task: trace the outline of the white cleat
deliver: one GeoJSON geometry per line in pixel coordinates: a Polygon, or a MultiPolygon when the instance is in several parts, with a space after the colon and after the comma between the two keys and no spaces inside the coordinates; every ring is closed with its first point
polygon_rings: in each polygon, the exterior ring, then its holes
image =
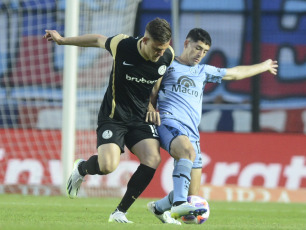
{"type": "Polygon", "coordinates": [[[73,170],[67,182],[66,186],[66,190],[68,197],[72,199],[77,197],[78,192],[82,182],[84,181],[84,176],[80,175],[78,169],[79,164],[83,161],[84,161],[83,159],[79,159],[75,161],[74,164],[73,170]]]}
{"type": "Polygon", "coordinates": [[[155,202],[153,201],[147,204],[148,211],[149,211],[157,218],[163,223],[170,224],[181,225],[181,222],[177,221],[176,219],[172,218],[169,211],[163,212],[165,213],[158,215],[159,214],[155,214],[155,202]]]}
{"type": "Polygon", "coordinates": [[[203,207],[205,206],[201,207],[196,207],[187,202],[185,202],[180,205],[176,206],[172,206],[171,211],[171,217],[177,219],[181,217],[181,216],[188,215],[196,215],[200,214],[200,215],[206,212],[208,210],[203,207]]]}
{"type": "Polygon", "coordinates": [[[120,211],[116,210],[115,212],[110,215],[108,222],[112,222],[125,223],[133,223],[133,222],[128,220],[126,217],[126,213],[124,213],[120,211]]]}

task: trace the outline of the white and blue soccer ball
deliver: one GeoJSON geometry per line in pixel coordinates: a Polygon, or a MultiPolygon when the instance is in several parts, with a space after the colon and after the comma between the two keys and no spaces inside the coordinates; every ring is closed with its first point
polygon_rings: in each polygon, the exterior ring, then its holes
{"type": "Polygon", "coordinates": [[[186,215],[181,217],[181,219],[184,223],[189,224],[203,224],[208,218],[210,214],[210,210],[208,202],[202,197],[193,195],[189,196],[188,195],[187,201],[191,204],[197,207],[203,207],[208,210],[204,214],[196,216],[192,215],[186,215]]]}

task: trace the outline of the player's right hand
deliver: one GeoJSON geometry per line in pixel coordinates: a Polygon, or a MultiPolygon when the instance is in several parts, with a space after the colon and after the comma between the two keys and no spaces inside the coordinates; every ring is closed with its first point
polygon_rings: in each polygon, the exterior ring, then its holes
{"type": "Polygon", "coordinates": [[[53,41],[57,43],[59,45],[63,44],[62,43],[62,41],[63,37],[55,30],[45,30],[46,34],[45,32],[45,35],[42,37],[48,40],[46,41],[53,41]]]}
{"type": "Polygon", "coordinates": [[[144,121],[152,123],[158,126],[161,124],[160,116],[159,112],[155,111],[148,111],[146,115],[146,120],[144,121]]]}

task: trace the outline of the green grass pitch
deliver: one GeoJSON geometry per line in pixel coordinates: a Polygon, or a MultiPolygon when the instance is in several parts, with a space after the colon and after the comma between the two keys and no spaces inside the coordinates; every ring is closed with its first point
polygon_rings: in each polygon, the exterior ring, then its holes
{"type": "Polygon", "coordinates": [[[253,229],[306,229],[306,204],[263,203],[214,202],[210,201],[211,214],[207,222],[201,225],[188,225],[176,226],[163,224],[147,211],[146,204],[153,199],[146,199],[142,198],[138,199],[130,209],[127,216],[135,224],[128,224],[108,223],[108,218],[119,202],[120,198],[80,198],[72,200],[66,197],[56,196],[33,196],[11,195],[0,195],[0,230],[11,230],[18,229],[27,230],[72,230],[76,229],[85,230],[114,230],[121,229],[128,230],[130,229],[135,230],[152,229],[157,230],[170,229],[207,229],[211,230],[218,229],[224,230],[253,229]]]}

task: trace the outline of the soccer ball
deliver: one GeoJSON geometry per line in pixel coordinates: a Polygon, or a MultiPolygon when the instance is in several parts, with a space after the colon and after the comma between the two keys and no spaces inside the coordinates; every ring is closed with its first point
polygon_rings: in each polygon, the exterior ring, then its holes
{"type": "Polygon", "coordinates": [[[201,207],[203,205],[206,210],[207,208],[207,212],[201,215],[196,216],[192,215],[186,215],[181,217],[181,219],[184,223],[189,224],[203,224],[208,218],[210,214],[210,210],[208,202],[203,198],[199,196],[191,195],[192,196],[188,196],[187,200],[190,204],[201,207]]]}

